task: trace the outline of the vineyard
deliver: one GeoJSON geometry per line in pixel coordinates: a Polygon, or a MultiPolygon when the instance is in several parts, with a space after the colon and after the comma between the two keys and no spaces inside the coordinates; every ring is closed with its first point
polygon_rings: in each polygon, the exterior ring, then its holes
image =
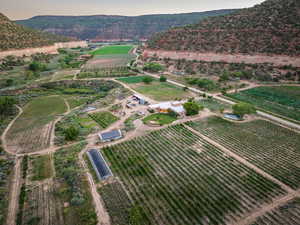
{"type": "Polygon", "coordinates": [[[292,119],[300,121],[300,87],[296,86],[277,86],[279,87],[273,86],[275,87],[259,87],[247,90],[234,94],[227,94],[227,96],[239,101],[249,102],[264,110],[268,111],[273,112],[282,116],[288,117],[292,119]]]}
{"type": "Polygon", "coordinates": [[[0,152],[0,225],[4,225],[5,223],[8,206],[9,186],[9,182],[11,173],[13,170],[14,162],[14,158],[12,157],[7,156],[3,156],[3,153],[0,152]]]}
{"type": "Polygon", "coordinates": [[[136,212],[139,216],[134,217],[139,221],[130,221],[134,224],[176,225],[181,224],[220,224],[233,223],[262,204],[271,202],[273,198],[282,195],[286,192],[278,186],[237,161],[192,132],[182,125],[175,125],[164,129],[152,132],[145,136],[104,148],[102,150],[114,174],[120,178],[136,206],[136,212]]]}
{"type": "Polygon", "coordinates": [[[111,218],[112,224],[115,225],[126,225],[130,224],[129,219],[129,213],[132,206],[129,198],[124,190],[122,186],[119,182],[115,182],[115,183],[108,184],[98,189],[98,191],[105,204],[105,206],[111,218]]]}
{"type": "Polygon", "coordinates": [[[257,120],[245,123],[237,123],[230,122],[218,117],[211,117],[204,120],[200,120],[196,122],[189,122],[186,124],[210,138],[214,140],[258,167],[292,188],[296,189],[300,187],[300,147],[300,135],[288,129],[283,128],[265,120],[257,120]]]}
{"type": "Polygon", "coordinates": [[[267,225],[271,224],[278,225],[299,225],[300,223],[300,199],[298,198],[297,198],[289,202],[284,205],[277,208],[267,213],[263,216],[257,219],[252,225],[267,225]]]}
{"type": "Polygon", "coordinates": [[[136,73],[131,71],[130,70],[128,67],[124,66],[120,67],[115,67],[97,68],[92,68],[83,70],[83,72],[79,73],[77,76],[77,78],[81,79],[92,78],[100,78],[119,77],[125,77],[129,76],[136,75],[136,73]]]}
{"type": "Polygon", "coordinates": [[[48,181],[41,184],[31,184],[26,186],[26,198],[23,211],[23,215],[22,224],[25,225],[31,224],[42,225],[64,225],[63,212],[63,204],[55,193],[55,186],[52,181],[48,181]]]}
{"type": "Polygon", "coordinates": [[[112,124],[118,120],[120,119],[112,114],[112,113],[104,111],[105,112],[101,112],[90,114],[88,115],[104,129],[108,127],[112,124]]]}
{"type": "Polygon", "coordinates": [[[8,145],[13,152],[24,153],[32,152],[46,148],[49,146],[51,133],[53,126],[53,122],[56,117],[66,111],[66,106],[64,101],[62,98],[55,96],[48,97],[40,97],[35,99],[30,102],[24,107],[24,111],[21,115],[15,122],[8,132],[7,136],[8,145]]]}

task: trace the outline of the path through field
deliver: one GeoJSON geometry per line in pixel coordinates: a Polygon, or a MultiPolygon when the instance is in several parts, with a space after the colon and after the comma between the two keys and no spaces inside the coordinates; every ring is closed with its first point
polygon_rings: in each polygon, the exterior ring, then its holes
{"type": "Polygon", "coordinates": [[[10,196],[9,199],[10,199],[8,209],[7,220],[6,224],[9,225],[15,225],[16,221],[17,211],[18,213],[19,201],[20,184],[21,180],[21,165],[22,159],[20,158],[16,158],[16,160],[14,170],[14,177],[11,186],[10,196]]]}

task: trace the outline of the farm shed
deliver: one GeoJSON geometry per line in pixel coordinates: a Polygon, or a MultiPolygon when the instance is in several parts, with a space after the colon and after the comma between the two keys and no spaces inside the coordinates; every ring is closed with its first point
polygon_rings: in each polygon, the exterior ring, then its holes
{"type": "Polygon", "coordinates": [[[136,94],[134,95],[133,96],[133,97],[135,100],[139,102],[139,104],[144,105],[148,104],[147,103],[147,101],[142,97],[136,94]]]}
{"type": "Polygon", "coordinates": [[[99,151],[95,149],[92,149],[87,152],[87,154],[89,159],[96,173],[99,180],[104,180],[113,175],[105,160],[102,155],[99,151]]]}
{"type": "Polygon", "coordinates": [[[112,130],[112,131],[101,133],[100,132],[99,137],[102,142],[107,142],[116,140],[122,138],[122,134],[121,130],[112,130]]]}

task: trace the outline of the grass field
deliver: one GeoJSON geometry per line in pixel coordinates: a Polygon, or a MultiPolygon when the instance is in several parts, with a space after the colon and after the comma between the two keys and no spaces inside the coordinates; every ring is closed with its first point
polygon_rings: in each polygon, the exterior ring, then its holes
{"type": "Polygon", "coordinates": [[[208,99],[202,99],[198,101],[198,103],[205,107],[206,108],[207,108],[213,112],[220,112],[220,110],[230,109],[231,107],[230,105],[219,101],[215,99],[210,99],[206,98],[208,99]]]}
{"type": "Polygon", "coordinates": [[[187,129],[182,125],[177,125],[160,130],[152,132],[145,136],[101,149],[111,167],[114,174],[120,178],[133,200],[133,204],[137,207],[138,221],[130,221],[134,224],[152,225],[205,224],[233,224],[244,215],[266,202],[270,203],[272,198],[286,193],[277,185],[251,170],[187,129]]]}
{"type": "Polygon", "coordinates": [[[7,137],[10,148],[15,150],[15,152],[30,152],[42,149],[48,147],[50,140],[50,136],[53,125],[53,122],[56,116],[64,113],[67,109],[64,101],[61,97],[57,96],[51,96],[47,97],[40,97],[36,98],[31,101],[24,107],[23,112],[19,118],[15,122],[8,132],[7,137]]]}
{"type": "Polygon", "coordinates": [[[38,180],[43,180],[51,177],[52,175],[52,167],[50,155],[41,155],[43,156],[39,156],[30,158],[30,161],[32,165],[32,174],[33,174],[31,179],[35,181],[38,180]]]}
{"type": "Polygon", "coordinates": [[[236,123],[228,121],[218,117],[211,117],[205,120],[200,120],[196,122],[189,122],[188,125],[221,144],[227,148],[263,170],[287,185],[295,189],[300,188],[300,135],[288,129],[283,128],[265,120],[256,120],[251,122],[241,123],[236,123]]]}
{"type": "Polygon", "coordinates": [[[132,76],[128,77],[120,78],[116,79],[122,82],[127,84],[131,84],[142,83],[144,78],[147,77],[151,77],[149,76],[132,76]]]}
{"type": "Polygon", "coordinates": [[[300,122],[300,86],[275,86],[273,87],[270,86],[266,87],[259,87],[243,91],[236,94],[227,94],[227,96],[239,101],[249,102],[260,108],[280,115],[286,117],[296,120],[300,122]]]}
{"type": "Polygon", "coordinates": [[[188,91],[184,91],[183,89],[176,86],[168,83],[166,82],[160,82],[156,81],[149,84],[139,83],[130,85],[134,90],[155,100],[158,101],[179,100],[188,98],[192,96],[190,92],[188,91]]]}
{"type": "Polygon", "coordinates": [[[105,112],[99,112],[91,114],[88,115],[103,128],[105,128],[104,129],[108,127],[119,119],[119,118],[113,115],[112,113],[104,111],[105,112]]]}
{"type": "Polygon", "coordinates": [[[105,55],[122,54],[128,54],[131,50],[134,47],[131,45],[108,45],[110,46],[105,46],[98,49],[90,53],[93,55],[105,55]]]}
{"type": "Polygon", "coordinates": [[[143,122],[146,124],[151,122],[152,121],[160,125],[163,125],[170,124],[178,119],[167,114],[159,113],[156,114],[154,114],[150,115],[143,119],[143,122]]]}

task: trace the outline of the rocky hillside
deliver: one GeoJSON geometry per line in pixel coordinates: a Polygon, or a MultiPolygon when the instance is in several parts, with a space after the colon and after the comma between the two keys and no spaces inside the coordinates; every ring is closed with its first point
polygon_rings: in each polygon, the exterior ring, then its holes
{"type": "Polygon", "coordinates": [[[300,0],[267,0],[261,4],[250,8],[239,10],[229,15],[210,18],[204,20],[194,25],[172,29],[164,33],[159,34],[149,41],[149,48],[153,49],[174,50],[180,50],[202,52],[227,53],[232,54],[236,53],[249,54],[277,54],[295,56],[300,56],[300,0]]]}
{"type": "Polygon", "coordinates": [[[181,14],[173,14],[149,15],[132,17],[122,16],[108,16],[104,15],[88,16],[37,16],[27,20],[16,21],[17,23],[28,27],[61,35],[80,38],[78,39],[146,39],[153,35],[154,33],[164,31],[172,27],[181,26],[195,23],[204,18],[231,13],[236,10],[217,10],[213,11],[181,14]]]}
{"type": "Polygon", "coordinates": [[[57,42],[63,42],[71,40],[70,38],[61,37],[56,35],[43,33],[43,32],[33,30],[14,23],[7,18],[7,17],[0,13],[0,51],[8,50],[13,49],[22,49],[32,47],[39,47],[51,45],[57,42]]]}

